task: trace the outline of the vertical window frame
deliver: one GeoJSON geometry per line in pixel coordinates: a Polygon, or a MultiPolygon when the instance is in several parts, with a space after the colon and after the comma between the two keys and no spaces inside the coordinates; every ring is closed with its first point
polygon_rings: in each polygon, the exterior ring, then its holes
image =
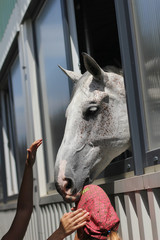
{"type": "MultiPolygon", "coordinates": [[[[18,39],[19,50],[21,65],[23,66],[24,70],[22,74],[22,76],[25,81],[26,86],[27,90],[26,94],[27,114],[27,121],[30,122],[30,127],[28,137],[28,145],[29,143],[30,145],[33,140],[42,138],[42,124],[40,115],[39,98],[39,93],[38,80],[36,68],[36,61],[34,44],[32,20],[28,19],[21,25],[20,29],[20,33],[18,39]],[[29,117],[28,114],[30,111],[31,115],[29,117]]],[[[36,156],[38,160],[35,164],[36,168],[34,172],[35,180],[35,184],[38,188],[38,196],[42,196],[46,195],[47,191],[46,186],[46,182],[44,154],[43,144],[36,154],[36,156]],[[39,182],[39,186],[38,186],[38,182],[39,182]]]]}
{"type": "MultiPolygon", "coordinates": [[[[74,34],[74,44],[73,43],[71,47],[71,42],[70,27],[69,22],[70,22],[68,13],[67,11],[68,5],[73,7],[73,1],[71,0],[69,2],[61,0],[60,3],[61,10],[62,16],[63,32],[64,36],[64,40],[66,56],[66,60],[67,68],[72,69],[73,69],[73,62],[73,58],[76,59],[76,60],[79,65],[79,57],[76,52],[74,46],[75,43],[76,46],[76,38],[74,34]]],[[[46,191],[55,190],[54,180],[52,181],[46,181],[47,189],[48,190],[46,191]]],[[[48,153],[44,153],[46,154],[45,158],[48,159],[48,158],[51,159],[53,158],[49,156],[52,156],[51,151],[52,147],[50,146],[48,146],[49,151],[48,153]]],[[[52,163],[51,164],[48,160],[48,164],[47,171],[51,169],[52,169],[52,173],[54,170],[54,162],[52,163]]],[[[72,86],[72,84],[70,80],[68,80],[68,85],[70,94],[71,94],[72,86]]],[[[43,119],[42,112],[44,112],[44,109],[40,112],[42,121],[41,119],[42,128],[44,129],[44,123],[43,119]]],[[[47,139],[50,134],[50,132],[48,134],[42,133],[45,135],[43,136],[47,135],[47,139]]],[[[34,35],[34,39],[36,39],[35,34],[35,30],[33,34],[34,35]]],[[[36,60],[38,63],[38,58],[36,55],[36,60]]],[[[76,68],[77,68],[80,72],[79,67],[74,66],[76,68]]],[[[73,12],[72,19],[74,19],[74,14],[73,12]]],[[[34,22],[36,19],[36,17],[34,17],[34,22]]],[[[72,26],[74,25],[72,21],[72,26]]],[[[37,75],[39,74],[37,70],[37,75]]],[[[34,30],[34,26],[33,24],[33,28],[34,30]]],[[[35,43],[36,45],[36,41],[34,41],[35,43]]],[[[35,45],[35,49],[37,48],[35,45]]],[[[40,93],[40,89],[39,89],[39,93],[40,93]]],[[[40,86],[38,86],[39,88],[40,88],[40,86]]],[[[52,138],[50,137],[49,137],[50,139],[52,138]]],[[[39,14],[38,12],[37,15],[39,14]]],[[[49,127],[49,122],[48,125],[49,127]]]]}
{"type": "Polygon", "coordinates": [[[144,114],[143,105],[142,95],[140,81],[140,75],[138,62],[137,55],[137,50],[135,44],[135,38],[133,22],[133,18],[131,8],[131,2],[123,0],[121,1],[115,0],[116,14],[117,18],[117,22],[121,52],[122,62],[124,71],[125,79],[125,83],[127,95],[127,100],[130,128],[132,143],[133,157],[134,165],[134,169],[135,175],[139,175],[143,174],[146,162],[146,148],[147,144],[146,139],[146,130],[144,114]]]}

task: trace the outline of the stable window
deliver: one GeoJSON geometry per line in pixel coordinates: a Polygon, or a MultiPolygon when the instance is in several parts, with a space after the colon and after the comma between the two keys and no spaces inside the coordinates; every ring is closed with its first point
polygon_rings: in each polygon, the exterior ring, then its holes
{"type": "Polygon", "coordinates": [[[115,0],[116,12],[121,51],[121,52],[126,80],[126,85],[129,117],[130,121],[130,128],[132,140],[132,145],[134,157],[134,169],[136,175],[142,174],[146,171],[157,171],[158,167],[155,166],[160,163],[160,156],[159,145],[160,141],[159,126],[159,70],[158,66],[160,53],[159,48],[159,26],[160,18],[158,13],[160,8],[160,5],[158,1],[135,1],[115,0]],[[154,166],[149,168],[145,168],[149,166],[154,166]]]}
{"type": "Polygon", "coordinates": [[[159,13],[160,7],[160,2],[155,0],[151,1],[147,0],[137,1],[132,1],[132,6],[133,16],[136,38],[136,43],[139,63],[140,69],[141,81],[143,97],[144,110],[145,114],[146,132],[147,139],[146,147],[148,151],[153,150],[160,148],[160,67],[159,69],[160,61],[159,33],[160,17],[159,13]]]}
{"type": "MultiPolygon", "coordinates": [[[[14,150],[13,141],[13,135],[11,123],[11,108],[9,98],[8,89],[6,89],[1,92],[1,114],[2,120],[1,118],[2,124],[2,134],[3,150],[3,154],[5,163],[6,188],[7,186],[7,196],[11,196],[18,193],[17,173],[16,168],[15,154],[14,150]]],[[[4,174],[1,175],[4,177],[4,174]]]]}
{"type": "Polygon", "coordinates": [[[50,183],[54,181],[54,164],[56,157],[58,149],[61,143],[64,131],[65,121],[65,111],[68,104],[70,96],[68,80],[67,78],[58,67],[58,64],[67,69],[66,49],[65,45],[66,41],[63,28],[62,13],[61,1],[57,0],[55,1],[48,1],[44,6],[34,22],[35,37],[37,57],[37,62],[40,96],[40,103],[42,122],[43,128],[44,150],[45,157],[46,171],[47,182],[50,183]]]}
{"type": "Polygon", "coordinates": [[[18,170],[19,178],[19,182],[21,181],[23,174],[24,167],[26,158],[26,151],[27,147],[26,138],[26,130],[25,109],[25,100],[22,83],[19,58],[17,57],[14,62],[10,70],[10,98],[12,119],[14,136],[13,138],[16,155],[18,170]]]}
{"type": "Polygon", "coordinates": [[[11,196],[18,193],[17,176],[16,166],[14,150],[13,143],[13,136],[11,124],[10,104],[9,103],[8,91],[5,91],[1,92],[1,107],[2,125],[3,149],[4,153],[5,167],[5,171],[7,190],[7,195],[10,196],[11,196]]]}
{"type": "Polygon", "coordinates": [[[74,0],[75,9],[75,13],[77,25],[77,29],[79,49],[81,64],[81,72],[87,71],[84,69],[81,52],[86,52],[92,56],[98,63],[101,67],[105,67],[109,65],[113,65],[121,68],[121,62],[119,42],[118,35],[116,18],[115,11],[114,1],[109,1],[101,0],[100,2],[93,0],[91,5],[89,0],[74,0]]]}
{"type": "Polygon", "coordinates": [[[26,128],[24,106],[24,97],[21,78],[19,58],[17,56],[10,68],[7,72],[7,76],[4,81],[5,83],[0,95],[1,111],[1,122],[2,132],[3,152],[5,168],[5,172],[7,191],[7,196],[11,196],[18,193],[18,186],[22,179],[24,168],[26,156],[26,148],[27,150],[26,141],[26,128]]]}

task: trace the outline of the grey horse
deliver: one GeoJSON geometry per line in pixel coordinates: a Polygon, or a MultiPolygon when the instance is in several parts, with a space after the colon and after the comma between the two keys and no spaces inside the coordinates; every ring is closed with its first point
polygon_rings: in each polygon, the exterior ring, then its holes
{"type": "Polygon", "coordinates": [[[55,182],[57,190],[63,197],[66,202],[75,202],[79,197],[83,186],[87,183],[91,183],[105,168],[112,160],[130,147],[130,135],[126,102],[126,98],[123,75],[112,72],[105,72],[92,57],[85,53],[83,53],[84,64],[87,71],[83,75],[61,68],[63,72],[73,80],[74,84],[73,92],[71,100],[66,111],[66,125],[63,139],[57,155],[55,166],[55,182]]]}

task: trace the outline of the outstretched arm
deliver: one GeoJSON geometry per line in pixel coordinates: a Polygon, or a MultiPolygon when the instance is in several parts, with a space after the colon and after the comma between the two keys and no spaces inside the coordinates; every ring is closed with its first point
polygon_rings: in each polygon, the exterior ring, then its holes
{"type": "Polygon", "coordinates": [[[78,229],[84,226],[89,219],[89,214],[86,210],[78,209],[78,210],[64,214],[60,221],[60,225],[59,228],[46,240],[62,240],[66,237],[71,234],[78,229]]]}
{"type": "Polygon", "coordinates": [[[2,240],[22,240],[24,236],[31,216],[33,208],[33,172],[32,168],[35,162],[35,160],[36,152],[38,148],[42,143],[42,139],[41,139],[32,143],[32,144],[28,150],[27,148],[27,157],[22,181],[19,194],[17,206],[16,214],[13,221],[11,226],[8,232],[3,236],[2,240]]]}

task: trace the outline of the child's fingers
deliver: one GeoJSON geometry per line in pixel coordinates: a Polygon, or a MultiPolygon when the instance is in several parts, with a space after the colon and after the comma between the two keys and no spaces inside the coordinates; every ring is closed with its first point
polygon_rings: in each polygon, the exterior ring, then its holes
{"type": "Polygon", "coordinates": [[[78,209],[76,210],[72,212],[71,211],[71,216],[75,216],[79,213],[83,212],[83,210],[82,209],[78,209]]]}
{"type": "Polygon", "coordinates": [[[87,221],[85,221],[83,222],[78,224],[74,226],[74,230],[76,230],[86,225],[87,221]]]}
{"type": "Polygon", "coordinates": [[[38,148],[42,143],[42,141],[40,141],[37,145],[38,148]]]}
{"type": "Polygon", "coordinates": [[[79,229],[80,228],[84,227],[86,225],[87,221],[83,221],[83,222],[76,224],[73,226],[72,231],[73,232],[79,229]]]}
{"type": "Polygon", "coordinates": [[[70,213],[70,217],[72,218],[72,221],[76,221],[76,220],[81,218],[82,216],[82,218],[85,217],[89,216],[89,213],[85,210],[79,209],[75,211],[70,213]]]}
{"type": "Polygon", "coordinates": [[[90,220],[90,216],[88,212],[83,215],[79,216],[80,217],[74,220],[75,224],[79,224],[85,221],[89,221],[90,220]]]}
{"type": "Polygon", "coordinates": [[[42,139],[40,139],[34,142],[34,146],[39,147],[42,143],[42,139]]]}
{"type": "Polygon", "coordinates": [[[32,151],[37,150],[37,149],[42,143],[42,139],[38,139],[40,140],[35,140],[37,141],[33,142],[29,149],[32,151]]]}
{"type": "Polygon", "coordinates": [[[42,142],[42,139],[38,139],[40,140],[36,140],[35,143],[36,144],[37,144],[42,142]]]}

